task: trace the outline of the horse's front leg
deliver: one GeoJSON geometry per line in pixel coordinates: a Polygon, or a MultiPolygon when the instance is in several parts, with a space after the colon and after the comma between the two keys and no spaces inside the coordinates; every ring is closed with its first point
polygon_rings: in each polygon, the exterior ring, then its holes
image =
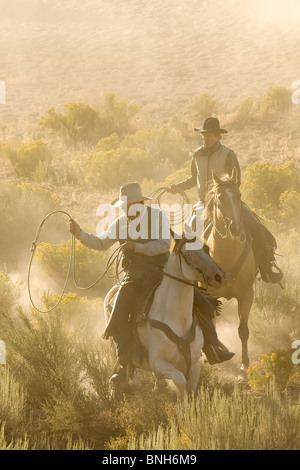
{"type": "Polygon", "coordinates": [[[252,285],[251,288],[243,292],[243,296],[237,299],[238,301],[238,305],[239,325],[238,330],[239,336],[241,340],[242,346],[242,361],[241,370],[245,370],[249,367],[248,344],[249,333],[248,322],[250,310],[253,302],[254,293],[252,285]]]}
{"type": "Polygon", "coordinates": [[[192,393],[195,392],[196,389],[199,381],[200,373],[200,363],[198,360],[196,363],[191,366],[189,377],[186,386],[186,390],[188,393],[192,393]]]}
{"type": "Polygon", "coordinates": [[[161,358],[156,358],[150,361],[150,365],[153,371],[162,375],[165,379],[169,379],[173,381],[177,388],[179,393],[180,398],[183,398],[184,394],[186,390],[186,379],[183,373],[177,369],[171,364],[167,361],[161,358]]]}

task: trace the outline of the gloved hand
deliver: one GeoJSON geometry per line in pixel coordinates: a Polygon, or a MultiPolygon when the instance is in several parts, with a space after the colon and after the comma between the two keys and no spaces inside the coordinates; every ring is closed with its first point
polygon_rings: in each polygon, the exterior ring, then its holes
{"type": "Polygon", "coordinates": [[[71,234],[75,236],[76,237],[80,234],[81,230],[80,226],[79,225],[74,219],[70,218],[69,220],[70,222],[69,227],[71,234]]]}
{"type": "Polygon", "coordinates": [[[135,251],[135,242],[131,241],[127,241],[123,246],[122,249],[124,253],[124,254],[131,253],[135,251]]]}

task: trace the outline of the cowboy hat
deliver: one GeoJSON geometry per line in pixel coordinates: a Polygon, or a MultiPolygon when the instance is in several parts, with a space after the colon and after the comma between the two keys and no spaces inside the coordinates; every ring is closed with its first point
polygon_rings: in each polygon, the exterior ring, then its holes
{"type": "Polygon", "coordinates": [[[211,133],[221,134],[229,132],[228,131],[224,129],[220,128],[220,124],[218,118],[214,117],[209,117],[205,119],[202,129],[198,128],[194,128],[194,130],[197,132],[206,133],[210,132],[211,133]]]}
{"type": "Polygon", "coordinates": [[[146,200],[150,200],[153,198],[149,197],[143,196],[140,184],[135,182],[131,183],[129,183],[121,186],[120,188],[119,197],[113,200],[111,204],[115,207],[120,207],[127,203],[127,205],[142,202],[146,200]]]}

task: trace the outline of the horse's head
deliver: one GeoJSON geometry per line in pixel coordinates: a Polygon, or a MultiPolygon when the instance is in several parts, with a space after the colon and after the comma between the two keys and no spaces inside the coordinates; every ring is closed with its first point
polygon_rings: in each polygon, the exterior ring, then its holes
{"type": "Polygon", "coordinates": [[[203,245],[201,241],[187,239],[184,234],[181,239],[176,241],[173,249],[173,253],[179,256],[182,273],[185,279],[189,281],[200,281],[214,288],[218,288],[225,284],[225,273],[212,259],[209,254],[209,249],[207,245],[203,245]]]}
{"type": "Polygon", "coordinates": [[[216,229],[222,238],[230,236],[234,238],[240,236],[243,230],[241,193],[237,184],[237,173],[235,167],[231,176],[227,175],[219,177],[213,171],[213,185],[208,195],[208,207],[210,207],[211,213],[211,218],[216,229]]]}

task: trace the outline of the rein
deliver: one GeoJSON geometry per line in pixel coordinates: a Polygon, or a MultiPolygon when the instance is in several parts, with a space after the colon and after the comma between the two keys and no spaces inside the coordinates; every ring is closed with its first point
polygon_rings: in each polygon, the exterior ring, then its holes
{"type": "MultiPolygon", "coordinates": [[[[151,261],[148,262],[150,263],[146,263],[149,267],[149,268],[155,271],[164,275],[165,276],[182,283],[190,286],[195,287],[195,283],[186,280],[170,274],[164,271],[160,266],[156,264],[151,261]]],[[[181,264],[181,256],[184,257],[185,261],[188,265],[191,265],[183,255],[182,253],[179,254],[180,258],[180,266],[181,264]]],[[[204,273],[203,273],[198,270],[200,274],[202,274],[204,282],[204,283],[208,284],[207,283],[204,273]]],[[[130,256],[135,257],[134,253],[133,252],[130,256]]]]}
{"type": "Polygon", "coordinates": [[[252,246],[252,238],[248,237],[245,248],[242,253],[235,265],[233,270],[230,272],[226,272],[226,283],[228,287],[232,287],[245,261],[247,256],[249,253],[252,246]]]}

